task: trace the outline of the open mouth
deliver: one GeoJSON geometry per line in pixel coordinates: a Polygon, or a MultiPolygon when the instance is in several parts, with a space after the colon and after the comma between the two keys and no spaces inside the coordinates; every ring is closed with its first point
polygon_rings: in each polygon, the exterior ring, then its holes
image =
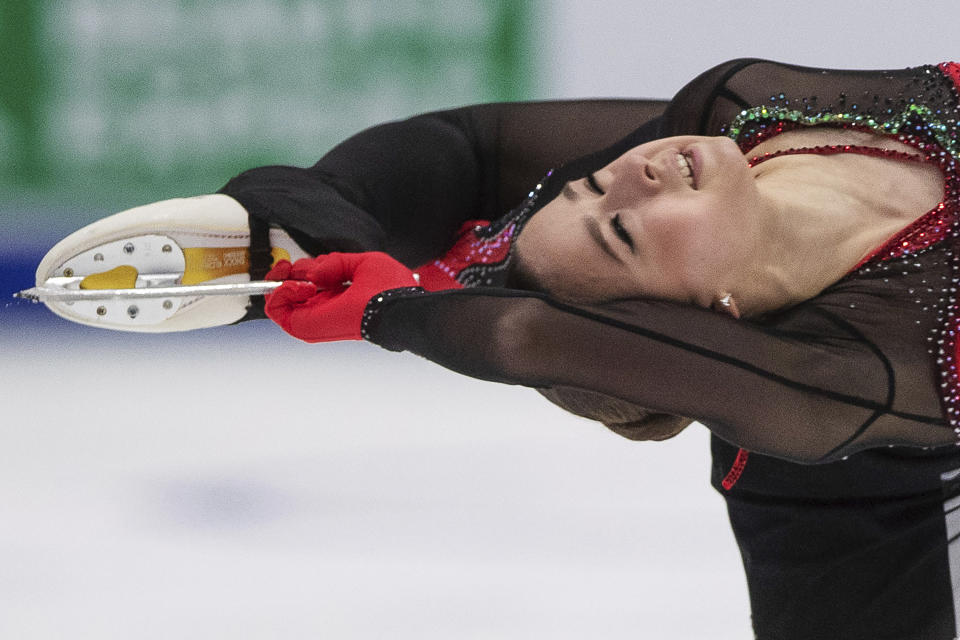
{"type": "Polygon", "coordinates": [[[685,154],[679,152],[676,156],[676,160],[680,174],[683,179],[691,188],[695,188],[695,183],[694,181],[692,164],[689,157],[685,154]]]}

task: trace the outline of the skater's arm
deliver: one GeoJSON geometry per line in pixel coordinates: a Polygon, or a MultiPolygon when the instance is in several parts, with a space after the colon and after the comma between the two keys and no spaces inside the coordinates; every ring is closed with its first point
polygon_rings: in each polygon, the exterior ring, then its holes
{"type": "Polygon", "coordinates": [[[898,300],[893,314],[890,299],[858,296],[856,315],[843,316],[851,298],[841,292],[798,308],[771,325],[762,325],[679,304],[650,301],[626,301],[590,308],[566,304],[541,295],[507,290],[471,290],[392,296],[369,307],[366,337],[388,349],[410,351],[466,375],[498,382],[542,388],[573,388],[594,392],[664,413],[695,418],[728,441],[751,450],[800,462],[825,462],[867,448],[893,444],[932,446],[951,443],[953,435],[941,416],[932,373],[922,347],[925,338],[912,300],[898,300]]]}
{"type": "Polygon", "coordinates": [[[623,100],[582,100],[559,102],[489,104],[421,115],[402,121],[384,124],[361,132],[335,147],[312,167],[268,166],[247,171],[230,181],[220,192],[232,196],[256,217],[287,229],[311,252],[384,250],[412,267],[446,251],[463,220],[496,218],[512,208],[550,167],[605,147],[658,116],[666,106],[666,101],[623,100]]]}

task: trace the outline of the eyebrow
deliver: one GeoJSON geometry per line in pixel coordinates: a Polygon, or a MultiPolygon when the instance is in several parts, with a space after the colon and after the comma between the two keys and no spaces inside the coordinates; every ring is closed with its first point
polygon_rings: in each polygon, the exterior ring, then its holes
{"type": "Polygon", "coordinates": [[[621,258],[613,251],[601,232],[600,224],[593,217],[585,217],[584,222],[588,232],[593,239],[600,247],[607,254],[619,262],[623,262],[621,258]]]}

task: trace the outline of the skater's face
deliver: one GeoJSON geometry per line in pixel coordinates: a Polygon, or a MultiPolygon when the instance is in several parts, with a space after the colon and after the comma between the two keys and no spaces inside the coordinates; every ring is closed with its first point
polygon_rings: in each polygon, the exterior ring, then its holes
{"type": "Polygon", "coordinates": [[[744,155],[731,139],[722,137],[682,136],[658,140],[635,147],[606,166],[581,179],[567,183],[560,194],[532,217],[517,240],[518,261],[526,275],[554,294],[570,300],[586,302],[635,297],[659,298],[709,306],[744,264],[750,264],[759,239],[757,220],[765,206],[744,155]]]}

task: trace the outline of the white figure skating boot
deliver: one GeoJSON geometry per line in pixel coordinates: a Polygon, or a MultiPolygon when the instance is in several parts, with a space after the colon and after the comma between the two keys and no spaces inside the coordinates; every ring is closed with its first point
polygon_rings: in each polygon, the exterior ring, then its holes
{"type": "MultiPolygon", "coordinates": [[[[250,225],[247,211],[235,200],[221,193],[158,202],[120,212],[78,230],[54,246],[41,261],[36,273],[37,288],[22,292],[20,296],[42,301],[55,313],[73,322],[110,329],[143,332],[182,331],[230,324],[246,316],[250,295],[270,291],[277,283],[250,283],[250,225]]],[[[271,263],[281,259],[294,260],[308,256],[283,230],[269,229],[271,263]]]]}

